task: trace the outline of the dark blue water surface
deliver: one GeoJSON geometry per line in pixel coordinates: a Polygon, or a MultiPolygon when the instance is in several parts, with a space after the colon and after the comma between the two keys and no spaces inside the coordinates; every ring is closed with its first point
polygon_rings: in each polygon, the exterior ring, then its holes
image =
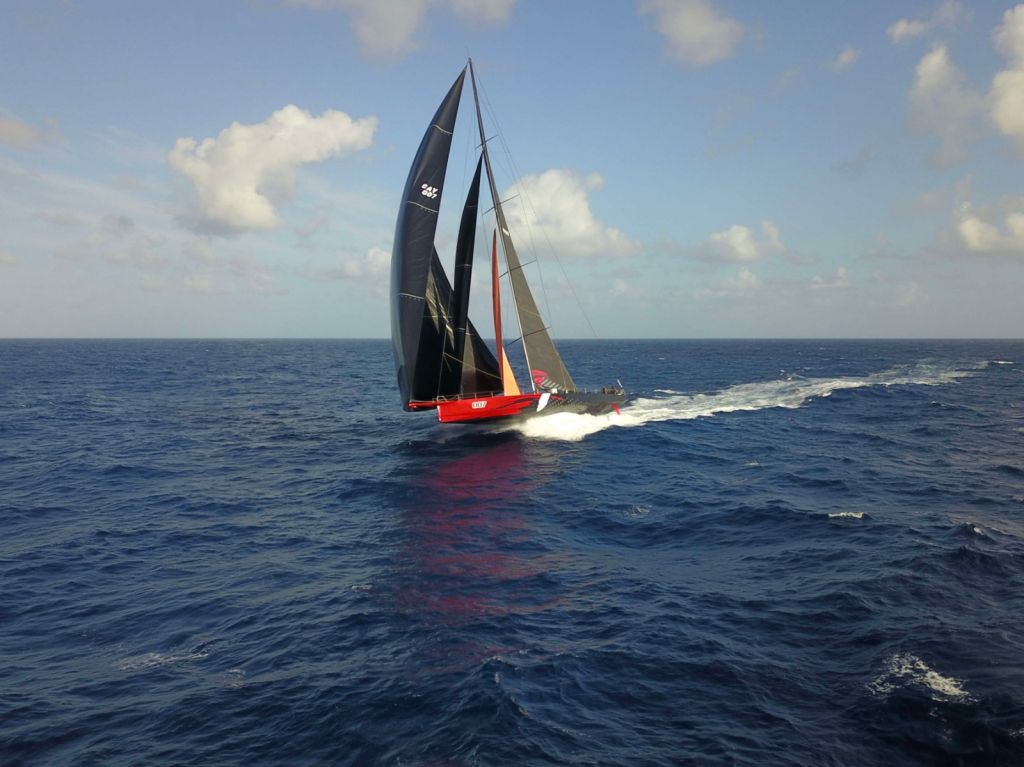
{"type": "Polygon", "coordinates": [[[580,342],[561,345],[576,380],[600,385],[619,377],[638,397],[619,417],[556,416],[516,430],[438,425],[432,415],[400,411],[389,346],[385,341],[4,341],[0,351],[0,765],[1024,765],[1024,342],[580,342]]]}

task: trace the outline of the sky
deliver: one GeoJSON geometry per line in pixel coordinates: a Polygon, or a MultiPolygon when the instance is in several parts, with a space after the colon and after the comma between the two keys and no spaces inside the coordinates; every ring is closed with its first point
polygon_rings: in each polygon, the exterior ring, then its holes
{"type": "MultiPolygon", "coordinates": [[[[0,337],[388,337],[389,256],[405,177],[429,119],[470,55],[479,77],[499,183],[515,237],[556,338],[618,337],[1024,337],[1024,4],[946,0],[840,3],[788,0],[559,0],[179,0],[175,2],[7,0],[0,5],[0,337]]],[[[456,128],[436,244],[444,262],[451,263],[460,209],[478,152],[470,100],[464,99],[456,128]]],[[[471,316],[488,336],[487,268],[476,269],[471,316]]],[[[486,254],[492,225],[483,218],[477,251],[486,254]]]]}

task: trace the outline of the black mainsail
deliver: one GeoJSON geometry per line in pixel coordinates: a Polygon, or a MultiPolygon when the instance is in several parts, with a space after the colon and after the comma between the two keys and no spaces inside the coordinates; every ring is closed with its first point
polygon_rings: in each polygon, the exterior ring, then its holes
{"type": "MultiPolygon", "coordinates": [[[[453,133],[465,74],[464,68],[438,108],[423,138],[408,176],[396,225],[391,267],[391,316],[392,340],[398,382],[404,408],[409,409],[412,401],[428,402],[440,398],[501,390],[501,380],[496,360],[466,316],[469,297],[469,279],[457,279],[457,289],[454,293],[434,247],[434,240],[453,133]]],[[[459,244],[462,263],[471,263],[477,201],[477,195],[472,192],[465,206],[470,207],[474,231],[459,244]]]]}

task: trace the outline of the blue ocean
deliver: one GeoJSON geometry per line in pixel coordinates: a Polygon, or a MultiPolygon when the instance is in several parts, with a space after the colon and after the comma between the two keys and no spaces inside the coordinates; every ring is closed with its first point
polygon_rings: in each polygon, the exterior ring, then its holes
{"type": "Polygon", "coordinates": [[[1024,765],[1024,341],[578,341],[559,344],[577,382],[600,385],[619,378],[635,398],[616,416],[553,415],[517,427],[439,425],[431,414],[401,412],[387,340],[31,341],[0,341],[0,765],[1024,765]]]}

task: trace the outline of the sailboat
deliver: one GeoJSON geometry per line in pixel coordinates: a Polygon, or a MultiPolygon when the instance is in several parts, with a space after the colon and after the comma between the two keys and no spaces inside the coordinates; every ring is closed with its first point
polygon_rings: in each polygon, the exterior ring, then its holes
{"type": "Polygon", "coordinates": [[[409,173],[397,219],[391,266],[390,300],[392,340],[398,384],[403,408],[408,411],[435,410],[443,423],[525,418],[561,412],[601,414],[617,411],[627,397],[620,384],[591,391],[577,387],[553,341],[528,284],[495,183],[482,117],[473,63],[470,59],[441,102],[423,137],[409,173]],[[455,250],[454,283],[447,277],[434,243],[455,123],[467,70],[470,76],[481,153],[464,203],[455,250]],[[482,171],[489,189],[496,226],[491,239],[491,296],[495,337],[495,352],[489,348],[468,316],[482,171]],[[499,243],[516,313],[528,373],[522,387],[509,361],[502,333],[500,292],[499,243]]]}

